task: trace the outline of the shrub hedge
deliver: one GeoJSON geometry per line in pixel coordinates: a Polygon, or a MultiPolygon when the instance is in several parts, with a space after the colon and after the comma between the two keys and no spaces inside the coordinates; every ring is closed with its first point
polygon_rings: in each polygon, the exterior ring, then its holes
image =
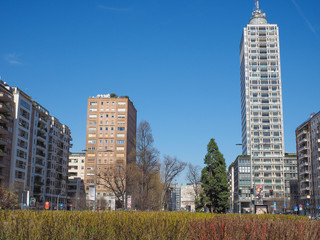
{"type": "Polygon", "coordinates": [[[228,240],[235,239],[256,239],[306,239],[311,240],[316,239],[320,239],[320,220],[314,220],[311,221],[307,218],[302,217],[275,215],[225,215],[198,213],[168,212],[121,212],[59,211],[0,211],[0,239],[42,239],[75,239],[82,240],[92,239],[96,240],[103,239],[196,239],[224,239],[228,240]]]}

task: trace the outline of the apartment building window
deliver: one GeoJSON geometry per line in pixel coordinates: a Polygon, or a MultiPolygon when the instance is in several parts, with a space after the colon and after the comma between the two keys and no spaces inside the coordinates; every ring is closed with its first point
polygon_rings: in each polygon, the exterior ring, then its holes
{"type": "Polygon", "coordinates": [[[22,161],[17,160],[19,161],[16,162],[16,167],[21,169],[25,169],[26,167],[26,163],[22,161]]]}
{"type": "Polygon", "coordinates": [[[117,144],[124,144],[124,140],[117,140],[117,144]]]}
{"type": "Polygon", "coordinates": [[[23,173],[25,172],[15,171],[15,178],[20,179],[24,179],[25,174],[23,173]]]}
{"type": "Polygon", "coordinates": [[[90,113],[89,118],[96,118],[98,116],[95,114],[91,114],[90,113]]]}
{"type": "Polygon", "coordinates": [[[90,102],[90,105],[93,106],[97,105],[97,102],[90,102]]]}
{"type": "Polygon", "coordinates": [[[30,111],[31,107],[27,102],[22,99],[21,98],[20,103],[22,106],[30,111]]]}
{"type": "Polygon", "coordinates": [[[120,108],[119,107],[118,112],[125,112],[127,110],[124,108],[120,108]]]}
{"type": "Polygon", "coordinates": [[[24,110],[24,109],[20,108],[20,115],[26,119],[28,119],[29,121],[30,115],[27,111],[24,110]]]}
{"type": "Polygon", "coordinates": [[[18,149],[17,152],[17,157],[24,158],[22,159],[27,159],[27,153],[18,149]]]}
{"type": "Polygon", "coordinates": [[[120,119],[125,118],[125,115],[123,115],[119,114],[118,117],[120,119]]]}
{"type": "Polygon", "coordinates": [[[125,127],[118,127],[118,131],[125,131],[125,127]]]}
{"type": "Polygon", "coordinates": [[[95,144],[96,142],[96,140],[90,140],[89,139],[88,144],[95,144]]]}
{"type": "Polygon", "coordinates": [[[97,109],[89,109],[89,112],[97,112],[97,109]]]}

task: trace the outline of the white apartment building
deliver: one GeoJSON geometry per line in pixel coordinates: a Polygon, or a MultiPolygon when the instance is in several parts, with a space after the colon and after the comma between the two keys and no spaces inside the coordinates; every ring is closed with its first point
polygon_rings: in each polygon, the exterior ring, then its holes
{"type": "Polygon", "coordinates": [[[68,166],[71,143],[72,138],[70,129],[65,125],[60,123],[58,119],[54,117],[50,117],[50,126],[48,146],[47,174],[45,200],[51,202],[53,206],[62,203],[66,206],[68,198],[67,192],[68,170],[68,166]]]}
{"type": "MultiPolygon", "coordinates": [[[[185,185],[181,185],[181,210],[185,211],[194,212],[196,211],[195,206],[196,195],[195,194],[195,185],[189,184],[185,185]]],[[[201,187],[200,185],[197,186],[199,191],[200,192],[201,187]]]]}
{"type": "Polygon", "coordinates": [[[86,208],[86,199],[84,182],[85,162],[85,155],[84,151],[79,153],[70,153],[69,157],[68,176],[68,186],[69,206],[72,204],[72,208],[76,210],[82,210],[86,208]]]}
{"type": "Polygon", "coordinates": [[[49,116],[49,112],[39,104],[33,101],[33,108],[31,128],[31,139],[30,144],[31,154],[29,160],[29,165],[31,168],[30,177],[28,177],[28,182],[29,190],[31,190],[32,196],[37,198],[36,199],[41,202],[44,202],[45,198],[45,192],[47,172],[47,166],[46,162],[48,155],[48,142],[50,125],[49,116]]]}
{"type": "Polygon", "coordinates": [[[279,30],[277,25],[268,23],[265,14],[259,8],[259,1],[256,1],[256,7],[252,14],[249,24],[243,29],[243,33],[240,48],[241,82],[241,110],[242,132],[242,149],[243,155],[251,155],[251,188],[255,189],[255,185],[263,185],[264,191],[264,203],[273,201],[269,196],[269,191],[273,188],[274,197],[278,198],[283,197],[284,187],[284,153],[283,120],[282,99],[281,76],[280,61],[279,30]]]}
{"type": "Polygon", "coordinates": [[[296,145],[298,160],[298,172],[299,180],[298,185],[300,198],[299,203],[303,205],[304,210],[303,214],[315,214],[319,211],[320,207],[320,112],[311,115],[310,119],[298,126],[296,130],[296,145]]]}
{"type": "Polygon", "coordinates": [[[12,149],[10,169],[9,187],[18,193],[19,197],[24,196],[24,203],[26,203],[26,196],[25,192],[29,190],[29,196],[36,198],[37,203],[37,207],[42,208],[45,201],[49,201],[51,206],[56,206],[58,202],[63,203],[67,203],[67,184],[68,162],[71,137],[69,128],[65,125],[60,123],[57,118],[50,116],[49,111],[33,100],[25,93],[18,88],[12,87],[13,100],[15,105],[13,126],[12,149]]]}
{"type": "Polygon", "coordinates": [[[30,149],[31,149],[30,144],[31,146],[33,140],[31,135],[32,133],[31,129],[32,123],[32,101],[30,97],[19,89],[17,88],[12,88],[15,105],[15,117],[13,131],[12,158],[11,163],[10,184],[10,188],[18,192],[23,191],[29,190],[27,186],[28,174],[28,160],[31,154],[30,149]]]}
{"type": "Polygon", "coordinates": [[[69,179],[80,178],[83,180],[84,180],[85,165],[85,155],[84,151],[83,153],[79,152],[81,153],[71,153],[69,156],[68,176],[69,179]]]}

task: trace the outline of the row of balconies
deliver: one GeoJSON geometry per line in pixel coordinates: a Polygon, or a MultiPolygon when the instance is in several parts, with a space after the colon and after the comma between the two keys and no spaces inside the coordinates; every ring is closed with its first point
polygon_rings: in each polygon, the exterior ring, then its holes
{"type": "Polygon", "coordinates": [[[42,139],[46,140],[46,135],[39,131],[38,130],[37,137],[43,138],[42,139]]]}
{"type": "Polygon", "coordinates": [[[11,116],[4,114],[0,114],[0,122],[5,123],[12,123],[13,122],[13,118],[11,116]]]}
{"type": "Polygon", "coordinates": [[[303,135],[305,135],[309,132],[307,130],[303,130],[299,132],[298,132],[297,136],[298,138],[303,135]]]}
{"type": "Polygon", "coordinates": [[[4,134],[4,135],[9,133],[9,130],[7,126],[5,125],[0,125],[0,134],[4,134]]]}

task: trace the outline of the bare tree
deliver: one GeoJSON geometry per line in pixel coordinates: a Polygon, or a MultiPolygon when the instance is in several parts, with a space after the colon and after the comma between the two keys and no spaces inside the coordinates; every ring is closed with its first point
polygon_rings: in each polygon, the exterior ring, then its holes
{"type": "Polygon", "coordinates": [[[162,178],[163,184],[161,200],[161,204],[162,206],[165,200],[165,197],[174,179],[185,169],[186,165],[186,163],[179,160],[175,157],[174,158],[166,155],[164,157],[163,165],[163,169],[162,178]]]}
{"type": "Polygon", "coordinates": [[[155,180],[160,171],[159,156],[159,151],[153,147],[154,138],[153,140],[152,131],[150,125],[147,121],[142,121],[139,125],[137,130],[136,151],[135,174],[136,178],[134,182],[136,183],[136,189],[134,192],[135,204],[137,208],[141,210],[150,209],[152,204],[152,200],[154,191],[157,188],[155,180]]]}
{"type": "Polygon", "coordinates": [[[18,207],[18,197],[16,193],[12,191],[7,190],[5,187],[1,186],[0,187],[0,208],[14,208],[18,207]]]}
{"type": "Polygon", "coordinates": [[[193,165],[190,163],[188,164],[187,175],[187,179],[190,184],[192,184],[194,191],[195,195],[195,199],[199,199],[200,189],[201,191],[200,186],[201,168],[201,167],[197,165],[193,165]]]}
{"type": "Polygon", "coordinates": [[[115,197],[118,201],[122,209],[125,209],[126,205],[126,174],[127,176],[126,170],[123,166],[119,165],[109,165],[106,170],[98,174],[98,180],[99,178],[98,184],[99,184],[105,187],[113,193],[115,197]]]}

